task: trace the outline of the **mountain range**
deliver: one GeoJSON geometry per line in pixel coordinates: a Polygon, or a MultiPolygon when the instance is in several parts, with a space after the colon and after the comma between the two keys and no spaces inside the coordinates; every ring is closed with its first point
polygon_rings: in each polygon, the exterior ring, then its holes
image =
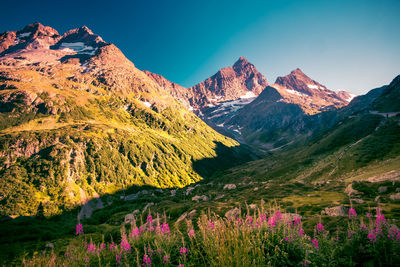
{"type": "MultiPolygon", "coordinates": [[[[372,90],[368,94],[356,97],[345,91],[335,92],[309,77],[297,68],[287,75],[280,77],[272,84],[245,58],[241,57],[230,67],[223,68],[206,80],[189,88],[178,85],[157,74],[139,70],[113,43],[108,43],[85,26],[68,31],[61,35],[53,28],[34,23],[18,31],[9,31],[0,35],[0,211],[3,216],[35,215],[42,206],[46,215],[57,214],[97,197],[130,187],[147,185],[160,188],[183,187],[205,178],[216,177],[229,168],[262,158],[259,166],[268,165],[272,153],[296,152],[309,157],[325,152],[332,156],[340,148],[351,145],[352,150],[362,145],[371,146],[371,140],[385,140],[380,152],[381,157],[397,155],[397,139],[390,139],[385,126],[395,130],[399,111],[399,75],[388,85],[372,90]],[[355,131],[350,138],[345,131],[355,131]],[[324,143],[325,147],[317,147],[316,143],[324,143]],[[385,147],[392,140],[393,148],[385,147]],[[385,117],[394,119],[386,122],[385,117]]],[[[362,163],[354,163],[354,168],[358,168],[378,158],[361,154],[362,163]]],[[[333,165],[325,170],[333,171],[333,165]]]]}

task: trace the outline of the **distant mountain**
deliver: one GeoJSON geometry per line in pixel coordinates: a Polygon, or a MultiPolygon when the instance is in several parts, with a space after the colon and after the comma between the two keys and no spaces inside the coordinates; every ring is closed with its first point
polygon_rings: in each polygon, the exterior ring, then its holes
{"type": "Polygon", "coordinates": [[[156,187],[182,187],[201,179],[214,171],[251,158],[249,153],[243,153],[237,142],[215,132],[191,112],[184,108],[175,98],[181,89],[165,90],[157,81],[135,67],[114,44],[108,43],[85,26],[69,31],[62,35],[52,28],[34,22],[20,31],[6,32],[0,35],[0,215],[36,215],[39,205],[46,215],[57,214],[100,195],[121,190],[133,185],[148,185],[156,187]]]}
{"type": "Polygon", "coordinates": [[[253,64],[249,63],[246,58],[240,57],[234,64],[232,67],[227,67],[220,70],[214,75],[202,82],[190,88],[194,95],[205,96],[208,103],[204,103],[201,101],[194,101],[199,107],[203,107],[207,104],[214,104],[227,101],[236,100],[244,96],[258,96],[264,88],[268,85],[267,79],[260,73],[258,71],[253,64]]]}
{"type": "Polygon", "coordinates": [[[303,73],[300,69],[296,69],[288,75],[277,78],[275,83],[267,87],[256,99],[239,110],[230,118],[220,123],[233,134],[236,139],[246,143],[263,144],[263,146],[269,149],[292,142],[301,136],[306,136],[312,133],[316,121],[311,116],[323,112],[338,109],[348,104],[348,100],[353,96],[344,91],[337,93],[328,89],[323,85],[313,80],[303,73]]]}
{"type": "Polygon", "coordinates": [[[167,91],[168,91],[179,101],[190,110],[191,110],[209,125],[223,134],[232,136],[231,132],[223,127],[223,123],[233,116],[242,107],[254,100],[264,89],[268,84],[267,79],[258,71],[254,65],[249,62],[244,57],[240,57],[231,67],[226,67],[220,70],[214,75],[202,82],[190,88],[185,88],[175,83],[169,81],[160,75],[145,71],[145,73],[167,91]]]}

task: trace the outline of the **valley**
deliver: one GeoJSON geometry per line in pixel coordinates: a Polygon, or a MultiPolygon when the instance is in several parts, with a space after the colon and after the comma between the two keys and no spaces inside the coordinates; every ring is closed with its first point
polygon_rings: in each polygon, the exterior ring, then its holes
{"type": "MultiPolygon", "coordinates": [[[[346,91],[333,91],[309,77],[299,67],[270,83],[245,57],[241,57],[230,67],[223,68],[209,78],[187,89],[152,72],[139,70],[115,45],[104,40],[85,26],[59,34],[57,30],[35,22],[17,31],[8,31],[0,35],[0,224],[2,231],[0,239],[0,265],[47,265],[46,263],[81,266],[87,255],[76,251],[79,261],[69,263],[64,256],[88,242],[106,244],[121,243],[120,256],[127,241],[126,234],[155,216],[160,228],[162,218],[175,233],[169,246],[176,247],[180,239],[192,242],[193,238],[179,235],[188,230],[204,231],[208,221],[214,220],[230,231],[237,221],[266,216],[263,212],[269,209],[268,218],[275,218],[277,212],[289,220],[279,218],[279,244],[288,232],[297,216],[302,218],[301,230],[309,237],[315,235],[315,226],[322,221],[330,233],[339,236],[345,235],[350,222],[356,224],[348,213],[355,209],[362,219],[373,212],[378,219],[382,211],[389,223],[398,224],[400,214],[400,75],[388,84],[357,97],[346,91]],[[84,235],[74,234],[76,225],[83,227],[84,235]]],[[[147,251],[141,251],[151,243],[154,248],[160,240],[145,233],[145,240],[131,239],[131,244],[138,242],[137,258],[147,251]]],[[[218,264],[201,258],[200,251],[197,259],[189,260],[183,255],[175,255],[174,266],[183,261],[189,266],[218,264]]],[[[121,259],[110,252],[105,257],[106,266],[120,264],[121,259]]],[[[270,226],[266,219],[254,229],[267,232],[270,226]]],[[[91,266],[101,265],[90,252],[91,266]]],[[[388,240],[383,244],[398,248],[398,242],[388,240]]],[[[328,263],[314,256],[315,265],[328,263]]],[[[398,251],[386,263],[399,259],[398,251]]],[[[301,259],[297,259],[288,265],[298,265],[301,259]]],[[[218,263],[233,264],[227,258],[218,263]]],[[[362,264],[362,258],[356,258],[355,264],[362,264]]],[[[326,247],[333,246],[326,236],[326,247]]],[[[307,262],[308,251],[301,254],[307,262]]],[[[353,229],[362,238],[366,234],[353,229]]],[[[203,247],[208,237],[203,233],[203,247]]],[[[134,259],[126,256],[124,264],[134,259]]],[[[284,264],[278,260],[271,265],[284,264]]],[[[143,261],[135,259],[135,266],[143,261]]],[[[333,265],[344,266],[339,261],[333,265]]],[[[259,253],[260,260],[266,254],[259,253]]],[[[345,242],[353,242],[350,237],[345,242]]]]}

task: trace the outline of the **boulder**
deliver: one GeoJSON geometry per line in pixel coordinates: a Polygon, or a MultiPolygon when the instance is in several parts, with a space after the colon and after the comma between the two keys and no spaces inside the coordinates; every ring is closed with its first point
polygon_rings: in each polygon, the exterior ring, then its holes
{"type": "Polygon", "coordinates": [[[390,195],[390,199],[393,200],[400,200],[400,192],[395,194],[390,195]]]}
{"type": "Polygon", "coordinates": [[[215,201],[216,200],[220,199],[224,197],[224,194],[220,194],[222,195],[217,195],[219,196],[215,197],[215,201]]]}
{"type": "Polygon", "coordinates": [[[388,188],[387,186],[380,186],[378,189],[378,193],[381,194],[387,192],[388,188]]]}
{"type": "Polygon", "coordinates": [[[240,214],[240,209],[236,207],[236,208],[230,210],[225,213],[225,217],[230,220],[235,220],[240,214]]]}
{"type": "Polygon", "coordinates": [[[363,204],[364,202],[364,200],[360,199],[351,199],[351,201],[353,201],[359,204],[363,204]]]}
{"type": "Polygon", "coordinates": [[[225,184],[223,188],[225,190],[231,190],[236,189],[236,185],[234,184],[225,184]]]}
{"type": "Polygon", "coordinates": [[[205,195],[201,195],[203,196],[195,195],[197,196],[192,197],[192,201],[196,201],[198,202],[200,200],[207,201],[208,199],[209,198],[205,195]]]}
{"type": "Polygon", "coordinates": [[[325,214],[332,217],[342,216],[346,216],[346,211],[344,206],[334,206],[336,207],[326,208],[322,211],[322,214],[325,214]]]}

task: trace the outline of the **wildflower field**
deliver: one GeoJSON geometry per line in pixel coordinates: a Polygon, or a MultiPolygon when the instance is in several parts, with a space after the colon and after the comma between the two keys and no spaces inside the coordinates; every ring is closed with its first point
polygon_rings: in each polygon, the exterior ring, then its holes
{"type": "Polygon", "coordinates": [[[68,245],[65,250],[52,250],[42,254],[38,253],[23,260],[24,266],[181,266],[342,266],[398,266],[400,259],[400,232],[398,227],[387,220],[379,207],[364,214],[358,214],[353,207],[349,209],[346,228],[326,229],[321,218],[311,231],[304,231],[303,224],[306,219],[295,213],[283,213],[278,205],[261,208],[252,212],[240,212],[230,218],[223,218],[211,212],[201,214],[197,221],[185,220],[179,224],[169,225],[165,215],[153,215],[149,212],[133,223],[122,225],[120,239],[116,240],[95,242],[85,232],[85,225],[77,224],[75,231],[75,240],[68,245]]]}

